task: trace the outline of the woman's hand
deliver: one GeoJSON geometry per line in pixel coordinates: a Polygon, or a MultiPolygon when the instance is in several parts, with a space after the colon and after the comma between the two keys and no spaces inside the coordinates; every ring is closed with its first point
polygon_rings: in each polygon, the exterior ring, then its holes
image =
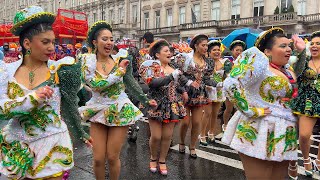
{"type": "Polygon", "coordinates": [[[35,98],[40,101],[44,101],[51,98],[53,94],[53,92],[54,92],[52,88],[48,86],[44,86],[46,87],[42,87],[36,90],[35,93],[36,97],[35,98]]]}
{"type": "Polygon", "coordinates": [[[87,146],[88,147],[92,148],[93,146],[93,138],[92,140],[91,135],[88,140],[87,138],[84,142],[87,146]]]}
{"type": "Polygon", "coordinates": [[[156,107],[157,106],[157,102],[156,101],[152,99],[152,100],[149,101],[149,106],[156,107]]]}
{"type": "Polygon", "coordinates": [[[126,69],[130,62],[129,60],[122,60],[119,65],[119,67],[124,68],[122,69],[126,69]]]}
{"type": "Polygon", "coordinates": [[[263,108],[264,110],[263,116],[265,116],[271,114],[272,111],[269,109],[269,107],[265,108],[263,108]]]}
{"type": "Polygon", "coordinates": [[[293,44],[294,42],[294,47],[296,48],[299,53],[301,53],[306,47],[306,45],[303,39],[297,36],[299,35],[295,34],[292,36],[293,44]]]}
{"type": "Polygon", "coordinates": [[[182,95],[182,99],[185,105],[188,101],[189,97],[188,98],[188,93],[186,92],[185,91],[182,95]]]}

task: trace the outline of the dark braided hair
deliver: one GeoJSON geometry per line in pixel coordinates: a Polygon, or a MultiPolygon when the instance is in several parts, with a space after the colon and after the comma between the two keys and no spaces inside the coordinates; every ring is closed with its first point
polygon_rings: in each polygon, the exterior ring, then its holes
{"type": "Polygon", "coordinates": [[[19,42],[21,46],[22,50],[22,53],[24,57],[26,53],[26,49],[23,45],[23,41],[26,39],[30,39],[28,40],[32,41],[33,37],[40,34],[48,31],[52,31],[52,24],[50,23],[40,23],[26,29],[20,33],[19,38],[19,42]]]}

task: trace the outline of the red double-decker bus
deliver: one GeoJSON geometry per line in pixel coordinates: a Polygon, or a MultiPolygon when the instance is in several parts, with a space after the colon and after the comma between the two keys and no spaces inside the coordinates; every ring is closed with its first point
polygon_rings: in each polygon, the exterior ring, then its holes
{"type": "Polygon", "coordinates": [[[59,44],[76,44],[76,43],[84,41],[86,39],[88,28],[88,18],[86,13],[77,11],[62,9],[58,9],[57,16],[55,21],[53,25],[53,29],[54,31],[59,44]]]}

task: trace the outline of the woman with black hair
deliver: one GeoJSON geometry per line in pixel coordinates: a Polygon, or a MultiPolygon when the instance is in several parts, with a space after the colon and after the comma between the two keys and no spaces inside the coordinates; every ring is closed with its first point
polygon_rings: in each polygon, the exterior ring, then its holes
{"type": "MultiPolygon", "coordinates": [[[[284,35],[284,31],[280,28],[273,28],[262,33],[257,40],[254,47],[243,52],[234,63],[233,68],[224,82],[224,89],[228,97],[233,103],[238,110],[228,123],[222,141],[227,144],[232,148],[238,151],[248,180],[255,179],[285,179],[290,161],[296,161],[298,158],[297,147],[297,120],[290,107],[290,100],[297,96],[297,88],[295,75],[288,62],[291,55],[290,40],[284,35]]],[[[304,41],[296,36],[293,36],[294,45],[299,52],[303,52],[305,45],[304,41]]],[[[301,72],[301,65],[305,58],[300,58],[294,68],[298,76],[301,72]]],[[[297,166],[289,166],[289,172],[297,170],[297,166]]],[[[291,176],[294,180],[297,176],[291,176]]]]}
{"type": "Polygon", "coordinates": [[[302,72],[298,78],[298,86],[299,84],[298,96],[292,102],[292,108],[295,114],[299,115],[299,144],[304,160],[305,174],[312,177],[314,171],[319,172],[320,170],[320,152],[319,148],[317,158],[313,161],[309,158],[310,146],[310,138],[312,134],[314,126],[320,117],[320,69],[320,31],[312,33],[310,47],[311,57],[308,58],[302,68],[302,72]]]}
{"type": "MultiPolygon", "coordinates": [[[[215,139],[214,133],[216,122],[221,105],[226,99],[222,90],[222,85],[218,85],[219,88],[208,86],[207,90],[209,93],[209,100],[212,102],[204,107],[204,114],[201,133],[199,138],[200,140],[200,144],[205,146],[209,143],[214,143],[215,139]]],[[[210,76],[211,79],[216,82],[222,84],[227,75],[230,71],[232,67],[232,63],[228,58],[222,59],[221,56],[221,42],[217,40],[213,40],[208,43],[208,53],[211,60],[214,61],[214,67],[211,75],[210,76]]]]}
{"type": "Polygon", "coordinates": [[[85,106],[80,107],[79,110],[83,120],[91,122],[90,133],[93,138],[93,168],[97,180],[105,180],[105,162],[108,161],[110,172],[110,179],[115,180],[119,179],[121,162],[119,158],[122,146],[127,135],[129,125],[133,124],[144,115],[141,112],[129,99],[125,91],[125,89],[146,106],[158,106],[154,100],[149,100],[143,92],[139,85],[132,76],[132,69],[131,58],[126,50],[120,50],[118,54],[114,56],[111,55],[114,44],[111,25],[104,21],[98,21],[92,25],[88,33],[87,41],[90,47],[94,49],[95,54],[85,54],[79,57],[82,64],[82,79],[84,84],[92,90],[92,98],[87,102],[85,106]]]}
{"type": "Polygon", "coordinates": [[[7,64],[0,62],[0,92],[1,96],[0,101],[0,120],[9,120],[7,125],[3,128],[0,134],[0,173],[11,179],[62,179],[64,172],[72,168],[74,164],[73,157],[73,149],[68,129],[69,128],[75,137],[78,137],[90,146],[92,141],[88,134],[84,132],[80,124],[81,119],[77,109],[77,93],[81,86],[80,73],[80,64],[70,57],[62,59],[58,61],[52,61],[48,59],[54,51],[55,36],[51,26],[55,19],[53,14],[46,12],[45,13],[41,7],[31,6],[17,13],[14,19],[14,25],[11,31],[15,35],[19,36],[23,57],[19,60],[13,63],[7,64]]]}
{"type": "Polygon", "coordinates": [[[188,99],[188,94],[183,86],[187,83],[187,79],[181,74],[180,70],[172,68],[170,65],[171,58],[169,46],[169,43],[164,40],[159,40],[151,44],[149,51],[150,56],[156,60],[145,61],[141,66],[139,71],[141,76],[149,86],[149,98],[156,100],[158,105],[157,109],[151,108],[147,111],[147,116],[149,120],[150,131],[151,133],[149,144],[150,148],[150,172],[157,172],[157,160],[159,164],[159,171],[163,176],[168,174],[166,163],[166,159],[174,129],[175,123],[177,123],[186,116],[186,111],[184,104],[188,99]],[[158,151],[160,148],[160,154],[158,157],[158,151]]]}
{"type": "Polygon", "coordinates": [[[179,153],[185,153],[185,140],[186,134],[188,130],[189,124],[192,123],[191,132],[191,142],[189,147],[190,153],[190,158],[198,158],[195,149],[196,143],[201,130],[201,126],[203,117],[203,112],[204,106],[210,103],[208,97],[208,93],[205,86],[212,86],[214,87],[218,84],[210,79],[210,74],[212,74],[213,68],[213,61],[205,57],[207,53],[208,47],[208,37],[203,34],[199,34],[194,37],[190,42],[190,46],[193,50],[193,53],[187,54],[180,54],[175,57],[174,62],[175,66],[179,68],[183,73],[183,74],[188,80],[186,86],[186,90],[188,93],[189,100],[186,104],[187,108],[187,118],[181,122],[180,131],[180,136],[179,153]]]}

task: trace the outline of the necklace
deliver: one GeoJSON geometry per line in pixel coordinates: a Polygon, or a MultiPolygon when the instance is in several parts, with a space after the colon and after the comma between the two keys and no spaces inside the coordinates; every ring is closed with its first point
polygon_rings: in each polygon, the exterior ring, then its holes
{"type": "Polygon", "coordinates": [[[103,72],[107,72],[107,68],[106,64],[111,64],[108,62],[108,58],[106,61],[98,61],[102,64],[101,65],[103,72]]]}
{"type": "MultiPolygon", "coordinates": [[[[298,88],[296,82],[296,81],[291,74],[290,71],[288,71],[285,67],[281,66],[283,67],[280,67],[272,63],[270,63],[270,66],[273,67],[273,68],[278,70],[284,74],[289,80],[289,81],[293,88],[292,94],[291,98],[294,98],[298,96],[298,88]]],[[[283,99],[285,99],[284,97],[283,99]]]]}
{"type": "Polygon", "coordinates": [[[33,84],[35,76],[35,71],[40,68],[43,64],[40,65],[33,70],[29,70],[31,69],[27,67],[29,71],[28,75],[29,77],[29,84],[32,88],[33,86],[33,84]]]}

